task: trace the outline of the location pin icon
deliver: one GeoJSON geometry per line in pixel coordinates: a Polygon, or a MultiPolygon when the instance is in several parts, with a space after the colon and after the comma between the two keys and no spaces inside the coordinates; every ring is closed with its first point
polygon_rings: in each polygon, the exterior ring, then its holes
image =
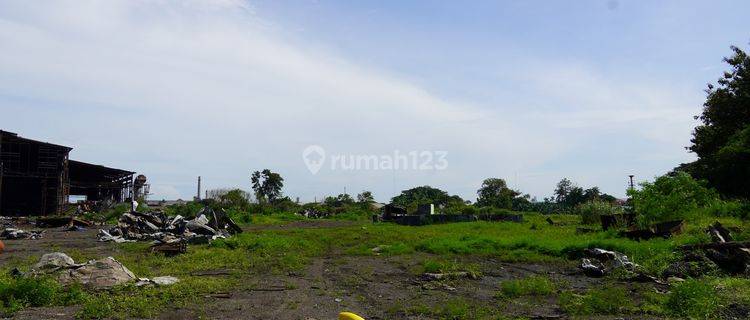
{"type": "Polygon", "coordinates": [[[325,161],[326,152],[321,146],[315,145],[311,145],[303,150],[302,157],[304,162],[308,169],[313,175],[317,174],[322,167],[325,161]]]}

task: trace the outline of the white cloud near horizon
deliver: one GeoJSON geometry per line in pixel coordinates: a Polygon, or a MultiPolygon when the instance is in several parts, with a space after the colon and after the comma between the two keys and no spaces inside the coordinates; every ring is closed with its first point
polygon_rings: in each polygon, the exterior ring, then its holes
{"type": "MultiPolygon", "coordinates": [[[[0,92],[1,128],[32,138],[38,138],[75,146],[73,157],[146,173],[154,185],[155,198],[192,197],[196,175],[203,175],[206,187],[248,187],[249,171],[271,167],[286,177],[285,194],[307,200],[347,189],[351,193],[371,188],[379,200],[387,200],[392,192],[417,185],[431,184],[473,200],[474,191],[484,177],[497,176],[512,180],[515,173],[539,172],[562,155],[575,153],[581,136],[600,129],[631,133],[651,150],[686,142],[691,124],[683,106],[693,100],[654,88],[653,84],[624,84],[581,66],[555,66],[552,72],[510,75],[528,83],[539,95],[537,103],[545,108],[524,112],[524,106],[508,106],[496,110],[445,99],[390,72],[352,63],[345,56],[303,46],[283,36],[280,22],[263,20],[247,2],[241,1],[10,1],[0,3],[0,92]],[[361,173],[323,171],[314,177],[308,173],[299,157],[304,147],[316,143],[334,153],[389,154],[394,150],[448,150],[450,166],[445,172],[361,173]]],[[[565,175],[583,174],[571,170],[515,185],[539,197],[550,193],[555,180],[565,175]]],[[[621,190],[607,190],[622,172],[616,171],[611,178],[579,177],[581,181],[600,183],[608,193],[621,194],[621,190]]],[[[667,160],[690,158],[668,148],[661,157],[667,160]]]]}

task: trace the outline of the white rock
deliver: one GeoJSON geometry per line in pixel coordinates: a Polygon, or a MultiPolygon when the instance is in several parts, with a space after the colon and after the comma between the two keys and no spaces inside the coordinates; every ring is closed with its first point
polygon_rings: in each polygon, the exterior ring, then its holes
{"type": "Polygon", "coordinates": [[[65,268],[69,267],[76,266],[74,260],[64,253],[60,252],[51,253],[45,254],[41,257],[39,261],[33,268],[34,270],[53,269],[65,268]]]}

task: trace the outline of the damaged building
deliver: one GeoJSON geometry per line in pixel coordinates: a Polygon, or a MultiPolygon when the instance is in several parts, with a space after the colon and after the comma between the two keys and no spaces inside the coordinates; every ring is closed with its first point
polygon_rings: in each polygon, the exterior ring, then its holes
{"type": "Polygon", "coordinates": [[[69,159],[69,153],[74,148],[25,138],[14,133],[0,130],[0,216],[26,216],[59,214],[65,211],[69,196],[74,195],[85,196],[88,201],[101,201],[122,202],[132,198],[134,182],[133,178],[134,172],[77,161],[69,159]]]}

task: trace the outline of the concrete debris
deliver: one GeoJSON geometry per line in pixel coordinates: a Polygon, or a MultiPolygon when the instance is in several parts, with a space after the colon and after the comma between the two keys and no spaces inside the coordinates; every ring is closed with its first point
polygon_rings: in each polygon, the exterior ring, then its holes
{"type": "Polygon", "coordinates": [[[33,270],[38,270],[36,271],[45,270],[56,270],[64,268],[76,267],[81,265],[75,264],[74,260],[70,257],[64,253],[60,252],[55,252],[53,253],[48,253],[43,255],[38,262],[38,263],[33,266],[33,270]]]}
{"type": "Polygon", "coordinates": [[[43,237],[44,231],[25,231],[21,229],[13,228],[5,228],[0,234],[0,238],[8,240],[13,240],[26,239],[35,240],[43,237]]]}
{"type": "Polygon", "coordinates": [[[99,233],[97,235],[98,240],[104,242],[108,242],[110,241],[118,243],[133,242],[135,242],[135,240],[128,240],[124,238],[121,236],[113,236],[106,230],[100,229],[99,233]]]}
{"type": "Polygon", "coordinates": [[[50,274],[55,275],[59,282],[65,285],[76,283],[82,283],[86,288],[97,289],[105,289],[110,288],[116,285],[127,283],[135,279],[133,273],[115,259],[110,257],[103,259],[90,261],[84,264],[76,264],[73,259],[61,252],[55,252],[43,255],[40,260],[33,268],[29,274],[33,276],[50,274]]]}
{"type": "Polygon", "coordinates": [[[681,234],[685,228],[685,222],[682,220],[677,220],[675,221],[670,221],[656,224],[644,229],[632,229],[627,231],[621,232],[621,235],[633,240],[648,240],[654,238],[668,238],[674,235],[681,234]]]}
{"type": "Polygon", "coordinates": [[[108,257],[103,259],[90,261],[80,267],[68,268],[58,275],[58,280],[63,284],[67,285],[75,283],[80,283],[85,287],[92,289],[108,289],[114,286],[128,283],[136,279],[135,275],[123,265],[112,257],[108,257]]]}
{"type": "Polygon", "coordinates": [[[623,269],[627,271],[634,272],[638,267],[638,265],[630,261],[627,256],[619,252],[606,250],[598,248],[592,249],[584,249],[584,257],[581,261],[580,267],[588,277],[601,277],[616,269],[623,269]]]}
{"type": "MultiPolygon", "coordinates": [[[[99,230],[98,241],[126,242],[139,241],[154,241],[156,245],[163,244],[172,244],[178,242],[195,244],[200,243],[207,243],[216,239],[225,238],[243,231],[223,210],[215,210],[207,207],[200,210],[195,219],[188,220],[181,216],[169,217],[160,211],[146,213],[134,211],[122,215],[117,225],[109,230],[99,230]]],[[[183,252],[179,244],[161,247],[155,247],[152,251],[176,252],[175,250],[183,252]]]]}
{"type": "Polygon", "coordinates": [[[670,265],[665,272],[666,276],[691,277],[695,277],[712,274],[719,269],[731,275],[750,275],[750,242],[734,241],[730,231],[717,221],[706,229],[706,233],[710,236],[713,242],[700,244],[686,245],[679,247],[683,254],[683,259],[670,265]]]}
{"type": "Polygon", "coordinates": [[[308,218],[316,218],[316,219],[320,218],[324,218],[329,216],[331,215],[326,212],[320,211],[312,208],[308,208],[298,212],[298,214],[308,218]]]}
{"type": "Polygon", "coordinates": [[[606,273],[604,265],[597,261],[593,261],[587,258],[583,258],[580,267],[588,277],[603,277],[606,273]]]}
{"type": "Polygon", "coordinates": [[[139,287],[151,285],[166,286],[174,284],[180,281],[178,278],[170,276],[162,276],[160,277],[155,277],[151,279],[145,278],[138,278],[135,285],[139,287]]]}
{"type": "Polygon", "coordinates": [[[179,282],[179,279],[170,276],[156,277],[151,279],[143,278],[138,278],[126,267],[121,263],[112,257],[96,260],[92,260],[82,264],[77,264],[74,260],[64,253],[60,252],[44,254],[40,259],[38,263],[33,266],[31,271],[25,274],[19,272],[16,276],[54,276],[62,285],[70,285],[76,283],[82,284],[85,288],[94,290],[109,289],[115,286],[136,282],[136,285],[153,284],[156,285],[169,285],[179,282]]]}
{"type": "Polygon", "coordinates": [[[153,282],[158,285],[162,286],[175,284],[176,283],[180,281],[178,278],[170,276],[163,276],[159,277],[156,277],[150,280],[153,282]]]}

